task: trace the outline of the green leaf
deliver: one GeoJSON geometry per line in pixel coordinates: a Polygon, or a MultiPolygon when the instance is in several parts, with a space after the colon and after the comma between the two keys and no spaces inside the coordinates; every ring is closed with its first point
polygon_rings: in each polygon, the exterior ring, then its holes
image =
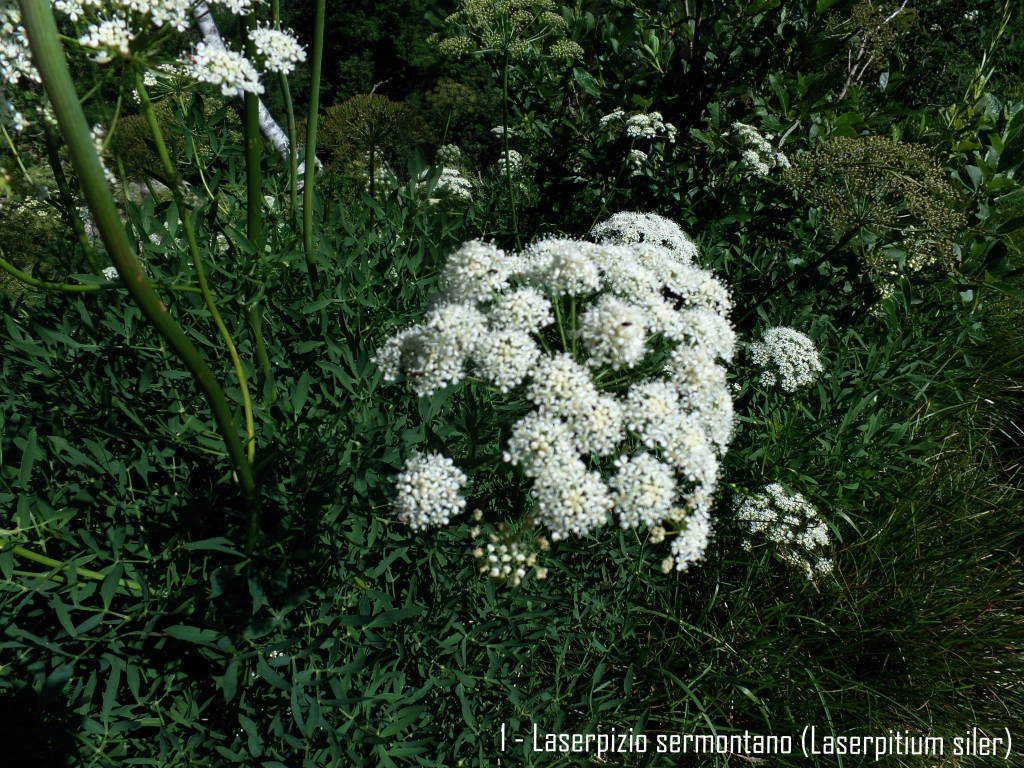
{"type": "Polygon", "coordinates": [[[51,605],[60,623],[70,637],[76,637],[77,635],[74,625],[71,619],[70,614],[66,606],[58,599],[54,598],[51,605]]]}
{"type": "Polygon", "coordinates": [[[123,662],[116,664],[112,663],[110,673],[108,677],[102,701],[102,714],[105,719],[109,718],[111,712],[116,702],[116,696],[118,691],[123,664],[123,662]]]}
{"type": "Polygon", "coordinates": [[[215,551],[242,557],[242,553],[235,549],[232,541],[224,537],[214,537],[195,542],[191,542],[183,544],[183,548],[188,551],[215,551]]]}
{"type": "Polygon", "coordinates": [[[291,689],[289,682],[274,670],[260,657],[257,667],[257,673],[272,686],[279,689],[287,691],[291,689]]]}
{"type": "Polygon", "coordinates": [[[105,609],[109,609],[110,605],[117,590],[119,581],[122,577],[124,567],[120,564],[116,564],[107,574],[103,581],[100,591],[101,597],[103,601],[105,609]]]}
{"type": "Polygon", "coordinates": [[[39,449],[36,429],[33,427],[30,431],[23,450],[18,475],[18,483],[25,486],[30,480],[34,464],[37,458],[41,457],[42,453],[39,449]]]}
{"type": "Polygon", "coordinates": [[[200,628],[188,625],[174,625],[165,630],[166,634],[176,639],[201,645],[212,646],[220,635],[214,630],[200,628]]]}
{"type": "Polygon", "coordinates": [[[598,98],[601,96],[601,90],[597,80],[585,70],[578,68],[573,68],[573,76],[575,80],[584,91],[589,95],[598,98]]]}
{"type": "Polygon", "coordinates": [[[307,372],[304,372],[297,383],[295,391],[292,398],[293,411],[297,417],[302,410],[308,397],[310,382],[310,378],[307,372]]]}
{"type": "Polygon", "coordinates": [[[238,659],[236,658],[231,660],[227,666],[223,675],[218,676],[214,676],[214,680],[219,684],[226,702],[231,702],[236,695],[238,684],[238,659]]]}

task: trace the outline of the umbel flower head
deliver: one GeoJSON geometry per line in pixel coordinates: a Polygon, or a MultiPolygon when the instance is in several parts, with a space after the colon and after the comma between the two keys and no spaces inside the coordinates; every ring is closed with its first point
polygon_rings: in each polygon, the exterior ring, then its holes
{"type": "MultiPolygon", "coordinates": [[[[530,484],[525,523],[545,528],[553,541],[589,535],[615,518],[623,528],[647,528],[655,541],[671,539],[671,568],[682,571],[702,558],[711,534],[711,504],[717,488],[720,462],[732,435],[732,405],[724,364],[733,357],[735,338],[728,320],[728,291],[712,274],[692,264],[697,247],[674,223],[660,217],[643,214],[618,214],[594,229],[600,243],[560,238],[542,239],[520,253],[508,253],[482,241],[467,242],[452,254],[442,271],[442,293],[424,321],[390,336],[374,357],[389,382],[403,379],[421,397],[469,382],[506,406],[491,412],[515,414],[502,426],[496,457],[504,460],[506,484],[530,484]]],[[[401,514],[418,525],[439,524],[451,517],[450,500],[430,511],[426,495],[414,515],[403,500],[401,514]]],[[[403,474],[402,489],[411,481],[403,474]]]]}
{"type": "Polygon", "coordinates": [[[787,392],[792,392],[813,382],[816,374],[822,371],[822,365],[816,348],[812,340],[804,334],[792,328],[784,327],[774,327],[763,332],[761,341],[751,344],[750,351],[752,361],[763,369],[760,379],[763,386],[779,386],[787,392]]]}
{"type": "MultiPolygon", "coordinates": [[[[203,15],[206,4],[185,0],[53,0],[52,5],[62,29],[74,29],[79,45],[90,51],[93,59],[100,64],[133,55],[132,47],[139,39],[143,42],[134,53],[148,57],[158,53],[152,45],[152,31],[169,28],[185,33],[192,25],[194,14],[203,15]]],[[[193,79],[219,87],[223,96],[263,92],[255,65],[240,53],[230,50],[214,35],[199,42],[193,50],[179,56],[180,50],[162,52],[164,60],[169,56],[177,57],[179,68],[193,79]]],[[[27,54],[27,43],[16,5],[12,0],[0,0],[0,67],[7,82],[16,83],[23,77],[39,81],[27,54]]],[[[305,60],[305,52],[291,33],[267,27],[257,27],[250,35],[263,70],[288,74],[297,63],[305,60]]],[[[207,0],[210,4],[240,18],[251,14],[257,0],[207,0]]],[[[166,41],[183,40],[183,36],[163,36],[166,41]]]]}
{"type": "Polygon", "coordinates": [[[809,579],[830,573],[833,568],[833,562],[819,552],[830,545],[831,539],[828,527],[811,503],[800,493],[791,493],[778,483],[772,483],[759,492],[740,500],[736,510],[737,518],[746,528],[749,535],[743,542],[743,547],[749,550],[753,545],[753,537],[761,536],[775,545],[778,552],[785,561],[800,568],[809,579]]]}
{"type": "Polygon", "coordinates": [[[775,149],[767,138],[757,131],[753,126],[740,122],[733,122],[732,128],[744,149],[741,155],[741,161],[743,166],[758,175],[764,176],[768,175],[772,168],[779,167],[789,169],[791,165],[786,155],[775,149]]]}
{"type": "Polygon", "coordinates": [[[515,60],[542,53],[544,41],[551,40],[546,53],[552,58],[573,60],[582,58],[583,52],[579,45],[566,36],[568,23],[563,16],[556,12],[557,7],[552,0],[461,0],[458,9],[444,20],[449,30],[446,36],[431,35],[430,42],[436,43],[441,54],[456,59],[475,53],[499,55],[515,60]]]}

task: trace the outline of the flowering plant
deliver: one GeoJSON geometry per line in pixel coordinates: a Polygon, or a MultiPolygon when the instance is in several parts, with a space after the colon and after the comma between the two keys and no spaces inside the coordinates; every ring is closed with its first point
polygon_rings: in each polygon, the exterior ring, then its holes
{"type": "MultiPolygon", "coordinates": [[[[703,556],[711,531],[711,504],[718,482],[719,466],[732,434],[733,410],[724,364],[732,359],[736,339],[727,317],[731,302],[726,288],[713,274],[693,264],[698,248],[674,223],[653,214],[618,213],[592,230],[596,243],[558,238],[542,239],[516,255],[477,240],[465,244],[449,257],[443,272],[443,292],[424,320],[389,337],[375,357],[389,382],[403,376],[415,394],[427,397],[446,387],[477,385],[503,400],[503,412],[514,414],[491,461],[475,465],[503,475],[509,485],[524,479],[531,485],[524,522],[545,528],[553,541],[591,534],[615,516],[622,528],[647,528],[654,544],[671,537],[671,553],[663,562],[663,570],[685,570],[703,556]]],[[[415,529],[446,524],[467,506],[460,493],[472,487],[473,467],[459,468],[451,457],[436,451],[411,457],[398,477],[394,509],[398,518],[415,529]]]]}

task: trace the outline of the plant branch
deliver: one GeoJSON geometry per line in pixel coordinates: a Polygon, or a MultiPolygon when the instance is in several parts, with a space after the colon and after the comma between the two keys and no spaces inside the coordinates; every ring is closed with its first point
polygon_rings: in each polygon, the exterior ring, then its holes
{"type": "Polygon", "coordinates": [[[247,502],[255,501],[257,493],[256,483],[241,440],[234,424],[229,403],[216,377],[199,351],[170,314],[145,275],[129,241],[91,138],[88,124],[77,95],[58,36],[52,9],[48,0],[19,0],[23,24],[26,30],[35,65],[40,74],[74,167],[82,184],[84,196],[106,248],[126,287],[142,312],[187,368],[207,400],[230,456],[239,485],[247,502]]]}

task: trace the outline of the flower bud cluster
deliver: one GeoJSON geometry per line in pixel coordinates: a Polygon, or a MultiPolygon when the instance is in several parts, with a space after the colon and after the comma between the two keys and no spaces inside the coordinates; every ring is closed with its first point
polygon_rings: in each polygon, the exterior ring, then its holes
{"type": "MultiPolygon", "coordinates": [[[[518,587],[532,570],[535,580],[547,579],[548,568],[536,566],[538,555],[536,551],[524,552],[526,544],[522,541],[491,533],[485,546],[477,546],[471,551],[477,563],[479,572],[493,579],[518,587]]],[[[474,527],[474,539],[479,533],[479,527],[474,527]]]]}
{"type": "Polygon", "coordinates": [[[85,34],[79,37],[78,41],[83,47],[95,49],[97,53],[93,57],[97,63],[106,63],[111,61],[116,54],[126,58],[130,53],[130,45],[136,35],[129,27],[127,20],[118,16],[114,17],[88,26],[85,34]]]}

